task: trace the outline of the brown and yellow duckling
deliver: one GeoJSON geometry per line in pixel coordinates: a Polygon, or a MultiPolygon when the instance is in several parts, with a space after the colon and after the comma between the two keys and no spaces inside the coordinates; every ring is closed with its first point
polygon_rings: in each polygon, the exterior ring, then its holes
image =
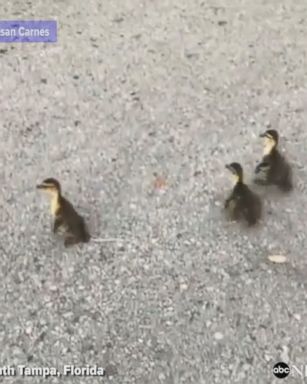
{"type": "Polygon", "coordinates": [[[262,211],[262,204],[260,199],[258,195],[253,192],[243,181],[243,171],[242,166],[238,163],[235,162],[225,166],[233,175],[235,180],[235,184],[231,193],[229,197],[226,199],[224,207],[228,211],[229,215],[232,220],[245,220],[249,226],[255,225],[261,217],[262,211]]]}
{"type": "Polygon", "coordinates": [[[66,247],[82,242],[84,243],[89,242],[90,238],[84,219],[76,211],[70,202],[62,196],[60,183],[55,178],[49,178],[44,180],[41,184],[37,185],[37,188],[44,191],[49,195],[51,203],[51,213],[54,218],[53,232],[63,235],[65,248],[66,247]]]}
{"type": "Polygon", "coordinates": [[[264,138],[264,154],[261,162],[257,166],[255,170],[255,175],[254,183],[261,185],[275,185],[285,192],[289,192],[293,189],[292,172],[290,165],[278,150],[279,135],[276,130],[268,130],[259,136],[264,138]]]}

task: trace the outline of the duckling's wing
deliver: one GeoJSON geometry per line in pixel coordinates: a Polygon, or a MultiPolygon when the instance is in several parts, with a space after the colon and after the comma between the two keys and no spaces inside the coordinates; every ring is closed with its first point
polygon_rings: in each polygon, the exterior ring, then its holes
{"type": "Polygon", "coordinates": [[[67,226],[63,219],[61,215],[57,215],[54,221],[53,232],[53,233],[64,234],[67,230],[67,226]]]}
{"type": "Polygon", "coordinates": [[[258,195],[251,191],[248,186],[244,186],[246,187],[244,193],[244,211],[243,209],[245,219],[246,219],[249,225],[254,225],[258,221],[261,216],[262,210],[262,204],[260,199],[258,195]]]}
{"type": "Polygon", "coordinates": [[[256,167],[255,170],[255,174],[258,174],[268,170],[270,166],[270,162],[266,160],[262,160],[256,167]]]}
{"type": "Polygon", "coordinates": [[[279,188],[285,191],[289,191],[292,190],[293,186],[292,179],[292,170],[290,165],[287,161],[281,154],[277,153],[276,159],[276,163],[273,172],[274,181],[279,188]]]}
{"type": "Polygon", "coordinates": [[[241,198],[238,196],[234,196],[230,201],[228,210],[231,218],[234,220],[239,220],[242,214],[241,202],[241,198]]]}
{"type": "Polygon", "coordinates": [[[291,167],[287,162],[287,170],[285,174],[285,176],[281,185],[280,185],[282,189],[286,192],[288,192],[292,190],[293,188],[293,172],[291,167]]]}
{"type": "Polygon", "coordinates": [[[234,206],[233,211],[234,211],[233,215],[237,218],[235,219],[240,219],[245,218],[248,211],[249,203],[249,188],[244,184],[239,183],[235,188],[234,191],[234,206]]]}
{"type": "Polygon", "coordinates": [[[82,216],[79,216],[78,224],[77,222],[76,225],[77,225],[76,232],[77,232],[80,239],[84,242],[88,242],[90,239],[90,235],[86,224],[85,221],[82,216]]]}
{"type": "Polygon", "coordinates": [[[63,198],[62,200],[61,209],[61,218],[62,220],[65,224],[67,231],[67,235],[83,239],[85,230],[85,224],[83,219],[77,212],[69,201],[63,198]]]}

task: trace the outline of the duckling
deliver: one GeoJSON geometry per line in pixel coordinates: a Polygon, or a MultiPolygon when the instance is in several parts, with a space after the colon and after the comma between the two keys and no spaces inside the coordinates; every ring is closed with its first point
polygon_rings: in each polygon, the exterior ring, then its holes
{"type": "Polygon", "coordinates": [[[55,178],[49,178],[44,180],[41,184],[37,185],[37,188],[46,192],[47,192],[51,200],[51,213],[54,218],[53,233],[57,233],[64,236],[64,245],[67,247],[81,242],[88,243],[91,237],[86,226],[84,219],[76,211],[70,202],[62,196],[60,183],[55,178]]]}
{"type": "Polygon", "coordinates": [[[235,180],[235,184],[230,196],[226,199],[224,207],[228,212],[232,220],[238,220],[243,219],[247,222],[249,226],[255,225],[259,220],[261,216],[262,212],[262,204],[260,198],[244,183],[243,178],[243,171],[242,167],[239,163],[234,162],[225,166],[233,175],[235,180]]]}
{"type": "Polygon", "coordinates": [[[291,168],[289,164],[286,160],[280,153],[277,148],[279,140],[279,133],[275,130],[268,130],[259,136],[264,138],[264,152],[262,161],[256,166],[255,172],[256,176],[254,180],[255,183],[261,185],[275,185],[279,187],[282,191],[287,192],[291,191],[293,188],[292,176],[292,172],[291,168]]]}

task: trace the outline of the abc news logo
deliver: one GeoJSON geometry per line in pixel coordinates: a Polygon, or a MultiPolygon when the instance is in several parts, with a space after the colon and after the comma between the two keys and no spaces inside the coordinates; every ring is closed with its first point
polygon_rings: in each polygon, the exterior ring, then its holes
{"type": "Polygon", "coordinates": [[[291,366],[291,369],[287,364],[283,362],[278,362],[280,363],[275,364],[273,368],[273,373],[276,377],[281,379],[286,377],[291,373],[295,374],[300,377],[307,377],[307,365],[300,367],[298,367],[294,365],[291,366]]]}
{"type": "Polygon", "coordinates": [[[290,373],[290,368],[286,363],[280,362],[276,364],[275,364],[273,368],[273,374],[278,378],[286,378],[290,373]]]}

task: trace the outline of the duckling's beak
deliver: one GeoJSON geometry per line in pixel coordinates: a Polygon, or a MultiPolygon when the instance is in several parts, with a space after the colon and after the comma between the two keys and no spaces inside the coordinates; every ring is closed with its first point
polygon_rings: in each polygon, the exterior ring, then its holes
{"type": "Polygon", "coordinates": [[[46,189],[47,187],[43,184],[39,184],[35,187],[38,189],[46,189]]]}
{"type": "Polygon", "coordinates": [[[229,172],[233,175],[237,174],[236,173],[230,164],[228,164],[224,167],[229,171],[231,171],[229,172]]]}
{"type": "Polygon", "coordinates": [[[266,137],[266,133],[263,133],[258,136],[261,138],[262,138],[266,137]]]}

